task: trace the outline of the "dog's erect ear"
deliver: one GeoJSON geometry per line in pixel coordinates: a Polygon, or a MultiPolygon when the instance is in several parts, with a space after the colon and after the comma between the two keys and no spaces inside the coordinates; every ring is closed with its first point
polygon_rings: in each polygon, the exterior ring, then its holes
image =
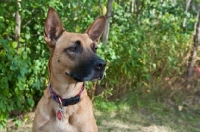
{"type": "Polygon", "coordinates": [[[62,27],[62,23],[60,19],[55,10],[51,7],[50,7],[48,11],[48,14],[45,22],[44,37],[44,38],[47,43],[49,47],[49,48],[53,48],[54,47],[57,40],[64,30],[63,25],[62,27]]]}
{"type": "Polygon", "coordinates": [[[106,21],[106,18],[103,16],[101,16],[97,18],[88,28],[85,32],[86,32],[93,41],[98,42],[101,35],[104,29],[106,21]]]}

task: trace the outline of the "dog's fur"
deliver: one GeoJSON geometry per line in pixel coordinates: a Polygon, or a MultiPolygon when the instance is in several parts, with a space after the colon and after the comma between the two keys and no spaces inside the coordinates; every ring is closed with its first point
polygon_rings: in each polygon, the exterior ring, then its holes
{"type": "MultiPolygon", "coordinates": [[[[63,98],[70,98],[75,96],[81,89],[83,82],[88,81],[102,79],[106,63],[95,54],[98,41],[104,29],[105,23],[105,17],[101,16],[96,19],[83,34],[73,33],[68,32],[63,28],[62,23],[55,10],[50,7],[48,13],[47,18],[45,23],[44,36],[45,41],[46,41],[51,53],[48,66],[49,70],[50,79],[49,83],[50,83],[54,92],[63,98]]],[[[49,87],[47,87],[42,98],[41,99],[38,104],[35,113],[35,117],[33,125],[33,132],[97,132],[98,130],[94,116],[93,111],[92,104],[87,94],[86,89],[81,94],[80,100],[77,104],[68,106],[63,108],[63,119],[59,121],[56,115],[58,106],[58,103],[54,101],[50,94],[49,87]]]]}

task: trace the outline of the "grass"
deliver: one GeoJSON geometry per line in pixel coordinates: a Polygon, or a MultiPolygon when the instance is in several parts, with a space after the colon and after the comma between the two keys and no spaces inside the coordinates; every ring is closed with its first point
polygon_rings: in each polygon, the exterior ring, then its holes
{"type": "MultiPolygon", "coordinates": [[[[199,102],[191,104],[186,104],[187,100],[190,96],[180,91],[159,90],[154,89],[154,91],[149,92],[139,90],[134,93],[128,95],[119,102],[116,103],[112,102],[107,102],[107,106],[112,108],[104,109],[107,107],[101,107],[97,106],[100,111],[104,111],[104,114],[97,116],[99,126],[104,126],[101,131],[116,131],[114,130],[123,131],[128,131],[151,132],[160,131],[165,132],[163,131],[170,132],[200,132],[200,98],[198,96],[199,102]],[[107,122],[117,121],[115,125],[107,122]],[[124,124],[124,128],[119,125],[120,121],[123,127],[124,124]]],[[[192,96],[194,101],[194,99],[197,96],[192,96]]]]}

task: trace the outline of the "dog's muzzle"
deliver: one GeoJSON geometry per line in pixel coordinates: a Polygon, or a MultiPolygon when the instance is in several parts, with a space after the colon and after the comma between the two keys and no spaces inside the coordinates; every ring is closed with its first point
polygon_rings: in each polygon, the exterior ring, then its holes
{"type": "Polygon", "coordinates": [[[79,65],[73,69],[71,73],[67,73],[65,74],[71,77],[77,81],[81,82],[88,81],[94,81],[99,80],[103,78],[106,64],[106,62],[97,56],[95,56],[91,58],[84,62],[80,63],[80,65],[79,65]]]}

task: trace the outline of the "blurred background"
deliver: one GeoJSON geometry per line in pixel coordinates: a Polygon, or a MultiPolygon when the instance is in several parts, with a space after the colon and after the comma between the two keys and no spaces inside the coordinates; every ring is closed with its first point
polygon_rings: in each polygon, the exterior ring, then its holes
{"type": "Polygon", "coordinates": [[[101,39],[98,50],[98,55],[105,59],[107,63],[106,74],[104,79],[95,83],[87,82],[88,93],[93,102],[97,121],[100,131],[140,131],[153,132],[155,131],[200,132],[200,63],[199,52],[200,28],[200,0],[81,0],[40,0],[36,1],[28,0],[0,0],[0,131],[31,131],[32,114],[48,83],[48,70],[47,65],[50,54],[43,36],[44,24],[48,9],[50,6],[55,8],[62,21],[66,31],[83,33],[94,19],[100,15],[105,15],[107,19],[106,28],[101,39]]]}

